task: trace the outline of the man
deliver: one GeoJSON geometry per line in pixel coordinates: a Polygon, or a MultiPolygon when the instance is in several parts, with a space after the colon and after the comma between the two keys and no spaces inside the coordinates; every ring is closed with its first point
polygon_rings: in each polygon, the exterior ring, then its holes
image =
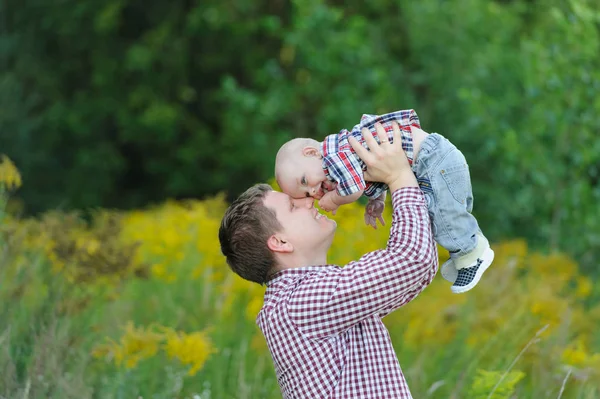
{"type": "Polygon", "coordinates": [[[371,151],[367,151],[355,140],[350,141],[353,148],[366,164],[365,180],[385,182],[392,193],[393,217],[389,240],[385,249],[372,252],[342,268],[327,264],[327,253],[335,232],[335,222],[318,213],[311,198],[293,200],[285,194],[273,191],[266,185],[254,186],[232,203],[224,216],[219,233],[222,251],[233,271],[248,280],[267,285],[263,306],[256,320],[265,337],[274,362],[277,376],[284,398],[412,398],[393,348],[390,338],[381,318],[415,298],[432,280],[437,270],[437,250],[432,235],[426,203],[402,149],[399,128],[394,125],[394,143],[388,143],[384,128],[376,126],[381,145],[364,129],[363,136],[371,151]]]}

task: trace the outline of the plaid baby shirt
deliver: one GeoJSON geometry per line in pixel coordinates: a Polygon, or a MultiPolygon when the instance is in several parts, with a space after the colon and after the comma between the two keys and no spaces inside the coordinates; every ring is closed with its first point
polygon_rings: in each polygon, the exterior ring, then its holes
{"type": "Polygon", "coordinates": [[[415,111],[411,109],[398,111],[382,115],[363,115],[360,122],[350,131],[344,129],[336,134],[328,135],[323,142],[321,153],[323,157],[323,168],[328,179],[337,182],[337,191],[340,196],[346,196],[364,189],[364,195],[370,198],[377,198],[387,189],[387,185],[377,182],[365,182],[363,175],[366,165],[355,152],[348,141],[348,137],[353,137],[366,148],[368,148],[361,134],[361,129],[366,128],[372,133],[375,139],[379,142],[375,127],[376,122],[380,122],[386,131],[389,141],[393,143],[393,131],[392,122],[396,121],[400,127],[402,143],[402,147],[411,165],[414,157],[412,137],[410,126],[420,127],[419,119],[415,111]]]}

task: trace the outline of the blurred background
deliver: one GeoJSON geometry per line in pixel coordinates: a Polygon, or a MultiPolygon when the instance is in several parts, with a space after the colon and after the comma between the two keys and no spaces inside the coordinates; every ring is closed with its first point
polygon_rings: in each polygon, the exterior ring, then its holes
{"type": "MultiPolygon", "coordinates": [[[[216,232],[225,204],[255,182],[272,181],[275,151],[292,137],[322,137],[356,125],[363,113],[376,114],[411,108],[417,111],[424,130],[444,134],[463,151],[469,163],[479,224],[501,254],[496,273],[474,299],[453,299],[440,282],[436,322],[402,319],[392,336],[417,397],[477,397],[477,388],[491,393],[496,381],[511,382],[505,397],[558,397],[566,364],[581,384],[564,393],[574,398],[600,397],[591,370],[600,365],[598,296],[600,234],[600,4],[593,0],[420,0],[324,1],[181,0],[145,2],[138,0],[30,1],[0,0],[0,153],[7,155],[0,181],[5,183],[3,294],[5,305],[0,324],[0,343],[9,342],[0,397],[69,397],[68,383],[50,388],[40,383],[34,368],[55,364],[38,356],[44,342],[63,342],[78,355],[47,382],[78,370],[86,370],[75,385],[81,397],[192,397],[278,397],[271,362],[253,323],[263,291],[231,278],[220,256],[216,232]],[[456,349],[468,341],[472,351],[464,360],[471,373],[445,377],[418,354],[436,343],[405,340],[412,334],[424,338],[427,330],[435,337],[444,330],[456,349]],[[557,332],[543,357],[548,369],[523,370],[523,376],[507,373],[512,360],[543,325],[544,308],[554,317],[557,332]],[[475,310],[482,312],[471,321],[493,337],[501,325],[512,339],[521,331],[528,338],[478,357],[482,344],[452,323],[475,310]],[[184,379],[160,360],[137,367],[139,360],[153,357],[164,343],[166,353],[209,374],[184,379]],[[204,332],[212,347],[193,333],[218,324],[222,328],[204,332]],[[195,342],[202,361],[184,358],[195,342]],[[156,373],[174,375],[172,383],[152,381],[156,373]],[[96,346],[109,335],[116,346],[101,350],[96,346]],[[522,305],[519,319],[505,319],[522,305]],[[127,364],[126,348],[137,356],[127,364]],[[499,375],[476,374],[478,367],[499,375]],[[15,192],[16,174],[23,185],[15,192]]],[[[341,240],[355,243],[352,252],[334,246],[332,260],[341,264],[385,243],[386,232],[376,234],[360,225],[361,208],[352,207],[338,219],[341,240]]],[[[435,361],[453,368],[459,355],[435,361]]]]}
{"type": "Polygon", "coordinates": [[[143,2],[134,0],[18,3],[4,0],[2,14],[0,113],[1,151],[14,159],[27,183],[20,192],[27,214],[55,208],[138,207],[169,198],[199,198],[225,191],[230,199],[252,184],[273,177],[273,158],[280,144],[293,137],[321,137],[355,125],[363,113],[381,113],[410,108],[416,109],[425,130],[444,134],[464,152],[471,168],[477,217],[491,239],[517,235],[543,246],[577,253],[585,264],[594,267],[593,250],[600,248],[600,60],[598,3],[584,0],[522,1],[403,1],[377,0],[369,2],[279,1],[201,1],[143,2]]]}

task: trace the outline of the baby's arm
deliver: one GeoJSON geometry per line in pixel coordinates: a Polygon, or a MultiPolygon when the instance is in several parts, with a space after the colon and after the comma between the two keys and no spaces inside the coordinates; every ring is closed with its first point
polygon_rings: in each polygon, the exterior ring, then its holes
{"type": "Polygon", "coordinates": [[[354,202],[363,195],[364,190],[360,190],[350,195],[342,196],[335,190],[326,193],[319,201],[319,205],[322,209],[326,211],[335,213],[335,212],[339,206],[354,202]]]}
{"type": "Polygon", "coordinates": [[[378,197],[372,200],[374,200],[385,201],[387,192],[387,190],[384,190],[379,197],[378,197]]]}

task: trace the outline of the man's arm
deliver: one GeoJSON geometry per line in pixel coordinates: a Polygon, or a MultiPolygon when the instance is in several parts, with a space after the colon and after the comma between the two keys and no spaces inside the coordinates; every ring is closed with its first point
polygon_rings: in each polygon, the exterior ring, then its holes
{"type": "Polygon", "coordinates": [[[288,309],[293,320],[303,333],[316,338],[320,338],[343,332],[364,319],[376,315],[380,317],[414,299],[432,280],[437,270],[437,249],[432,235],[428,212],[423,195],[417,187],[404,187],[391,194],[394,211],[390,236],[386,249],[372,252],[365,255],[359,260],[339,269],[329,269],[311,276],[297,287],[289,303],[288,309]]]}
{"type": "MultiPolygon", "coordinates": [[[[288,310],[292,319],[303,333],[318,339],[345,331],[365,318],[387,314],[391,308],[397,308],[410,301],[430,283],[437,270],[437,250],[431,230],[429,216],[424,197],[408,164],[407,159],[398,140],[391,144],[382,136],[386,133],[380,125],[377,130],[383,143],[380,147],[372,137],[364,137],[371,150],[370,154],[354,140],[350,142],[369,168],[365,172],[365,179],[386,182],[392,192],[393,216],[391,231],[386,249],[372,252],[340,269],[329,269],[316,273],[300,283],[288,303],[288,310]]],[[[396,123],[393,132],[399,136],[399,130],[396,123]]]]}

